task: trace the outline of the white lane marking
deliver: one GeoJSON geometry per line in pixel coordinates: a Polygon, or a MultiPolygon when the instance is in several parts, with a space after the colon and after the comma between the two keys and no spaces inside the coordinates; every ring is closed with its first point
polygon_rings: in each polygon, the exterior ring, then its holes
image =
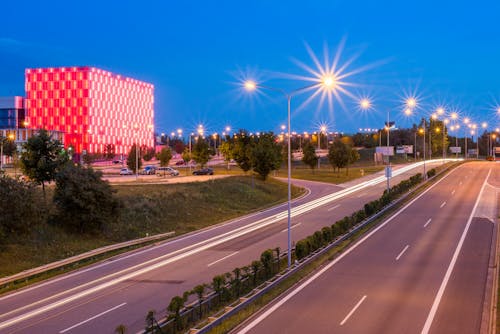
{"type": "MultiPolygon", "coordinates": [[[[293,224],[291,227],[291,229],[292,229],[302,224],[300,223],[295,223],[297,224],[293,224]]],[[[282,232],[287,232],[288,230],[289,229],[285,229],[280,232],[284,233],[282,232]]]]}
{"type": "Polygon", "coordinates": [[[396,261],[398,261],[404,253],[408,250],[409,246],[410,245],[406,245],[404,248],[399,254],[396,258],[396,261]]]}
{"type": "Polygon", "coordinates": [[[341,206],[339,205],[341,204],[338,204],[328,209],[327,210],[327,211],[331,211],[341,206]]]}
{"type": "Polygon", "coordinates": [[[378,231],[384,227],[415,202],[440,183],[462,167],[459,166],[432,185],[423,192],[408,203],[402,208],[384,222],[367,234],[351,247],[328,264],[308,279],[298,286],[276,303],[251,322],[248,325],[238,332],[238,334],[244,334],[248,332],[275,311],[314,281],[346,256],[356,249],[360,245],[378,231]]]}
{"type": "Polygon", "coordinates": [[[364,295],[361,299],[347,315],[342,321],[341,323],[340,321],[340,326],[344,325],[347,321],[357,309],[363,302],[366,298],[368,296],[364,295]]]}
{"type": "Polygon", "coordinates": [[[365,193],[362,193],[360,194],[355,197],[360,198],[366,195],[365,194],[365,193]]]}
{"type": "Polygon", "coordinates": [[[224,257],[220,259],[208,264],[207,267],[209,267],[228,258],[237,254],[238,253],[240,252],[238,251],[235,252],[224,257]]]}
{"type": "Polygon", "coordinates": [[[440,208],[443,208],[446,204],[447,202],[446,201],[444,202],[440,205],[440,208]]]}
{"type": "Polygon", "coordinates": [[[472,221],[473,217],[478,206],[488,179],[491,173],[491,167],[488,173],[482,186],[479,194],[476,200],[476,202],[470,215],[464,230],[458,243],[445,275],[435,298],[432,306],[421,333],[425,334],[429,333],[433,320],[436,314],[445,289],[450,278],[452,272],[457,260],[472,221]]]}
{"type": "Polygon", "coordinates": [[[432,219],[431,218],[429,219],[428,220],[424,225],[423,227],[425,228],[426,227],[430,224],[432,219]]]}
{"type": "Polygon", "coordinates": [[[123,303],[105,311],[98,314],[88,319],[74,325],[70,327],[60,331],[59,333],[62,334],[68,331],[93,320],[112,311],[117,309],[127,304],[125,301],[124,303],[123,303]]]}
{"type": "Polygon", "coordinates": [[[450,193],[453,195],[454,195],[455,191],[455,189],[450,193]]]}
{"type": "Polygon", "coordinates": [[[460,180],[459,185],[462,185],[462,181],[461,182],[460,180]]]}

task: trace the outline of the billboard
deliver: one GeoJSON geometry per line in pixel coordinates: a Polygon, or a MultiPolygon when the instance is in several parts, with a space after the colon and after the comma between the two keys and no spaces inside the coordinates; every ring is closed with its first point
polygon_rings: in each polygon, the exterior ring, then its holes
{"type": "Polygon", "coordinates": [[[453,153],[460,154],[461,152],[461,147],[449,147],[450,152],[453,153]]]}
{"type": "Polygon", "coordinates": [[[376,147],[376,153],[379,153],[385,156],[394,156],[394,147],[392,146],[380,146],[376,147]]]}
{"type": "Polygon", "coordinates": [[[396,153],[399,154],[412,154],[413,152],[413,145],[404,145],[400,146],[397,146],[396,149],[396,153]]]}

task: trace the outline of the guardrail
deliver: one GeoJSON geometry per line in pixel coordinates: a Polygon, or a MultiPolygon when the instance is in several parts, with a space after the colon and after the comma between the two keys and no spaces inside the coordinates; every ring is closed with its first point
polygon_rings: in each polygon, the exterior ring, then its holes
{"type": "Polygon", "coordinates": [[[99,255],[119,249],[136,245],[173,236],[176,232],[166,232],[168,233],[159,234],[143,238],[131,240],[126,242],[106,246],[89,251],[78,255],[54,262],[38,267],[20,272],[11,276],[0,278],[0,287],[18,281],[22,280],[56,269],[60,268],[79,261],[99,255]]]}

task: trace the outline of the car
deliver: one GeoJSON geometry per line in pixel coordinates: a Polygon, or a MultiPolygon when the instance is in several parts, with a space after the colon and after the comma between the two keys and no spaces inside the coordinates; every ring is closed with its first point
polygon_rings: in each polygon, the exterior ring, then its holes
{"type": "Polygon", "coordinates": [[[157,168],[154,166],[146,166],[141,172],[141,174],[148,175],[154,175],[156,171],[157,168]]]}
{"type": "Polygon", "coordinates": [[[133,175],[133,171],[127,168],[122,168],[119,173],[121,175],[133,175]]]}
{"type": "Polygon", "coordinates": [[[211,168],[204,168],[197,170],[193,171],[192,175],[213,175],[213,169],[211,168]]]}
{"type": "Polygon", "coordinates": [[[167,176],[165,175],[173,176],[177,176],[180,174],[179,171],[171,167],[158,167],[156,170],[156,175],[159,176],[167,176]]]}
{"type": "Polygon", "coordinates": [[[175,165],[180,166],[180,165],[184,165],[186,163],[182,160],[180,160],[176,162],[175,165]]]}
{"type": "Polygon", "coordinates": [[[121,164],[122,162],[122,160],[113,160],[112,163],[115,164],[121,164]]]}

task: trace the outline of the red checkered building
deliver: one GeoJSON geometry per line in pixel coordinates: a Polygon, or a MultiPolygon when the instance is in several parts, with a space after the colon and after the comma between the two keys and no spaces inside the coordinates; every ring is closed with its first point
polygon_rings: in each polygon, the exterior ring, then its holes
{"type": "Polygon", "coordinates": [[[63,67],[59,68],[26,69],[26,118],[28,127],[38,129],[56,130],[64,133],[66,147],[72,146],[78,154],[84,151],[89,153],[104,152],[106,145],[114,145],[116,154],[127,154],[134,143],[154,148],[154,85],[125,77],[92,67],[63,67]]]}

